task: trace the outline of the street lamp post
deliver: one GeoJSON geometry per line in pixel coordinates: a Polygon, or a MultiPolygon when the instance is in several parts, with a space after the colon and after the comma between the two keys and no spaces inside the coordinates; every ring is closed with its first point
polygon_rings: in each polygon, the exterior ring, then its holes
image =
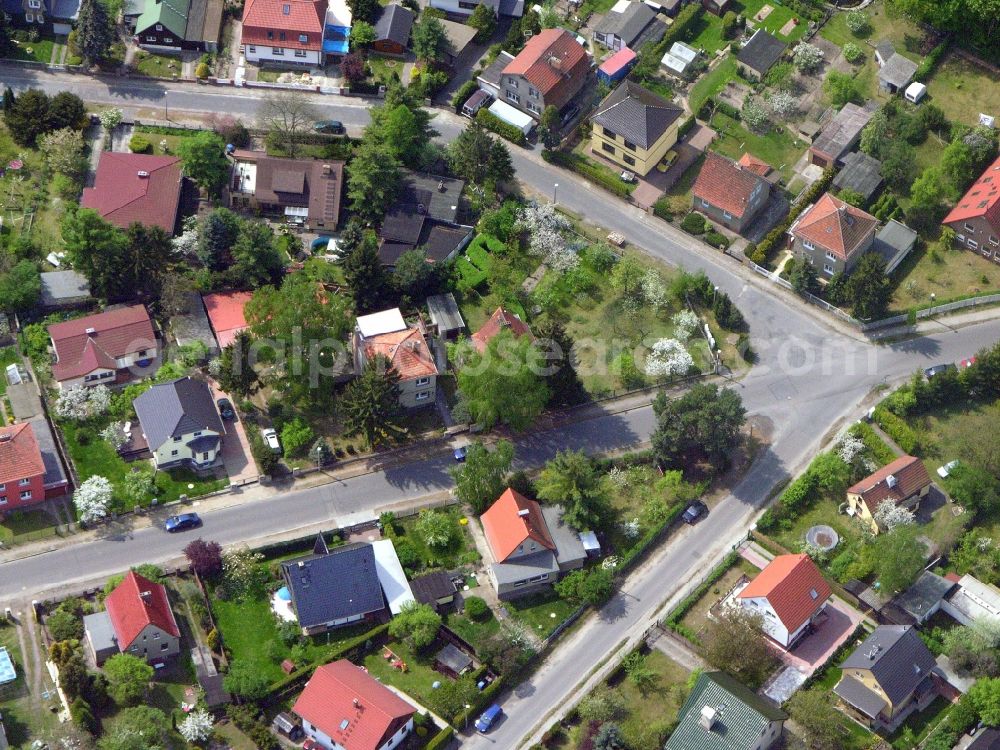
{"type": "Polygon", "coordinates": [[[713,288],[713,307],[714,307],[716,299],[717,294],[719,290],[719,288],[716,284],[713,288]]]}
{"type": "Polygon", "coordinates": [[[558,183],[554,183],[553,188],[553,203],[557,203],[557,192],[559,185],[558,183]]]}
{"type": "Polygon", "coordinates": [[[169,115],[168,104],[169,90],[165,90],[164,93],[165,120],[169,122],[169,115]]]}
{"type": "Polygon", "coordinates": [[[469,716],[469,712],[472,707],[470,704],[465,704],[465,718],[464,727],[463,731],[467,731],[468,720],[469,716]]]}

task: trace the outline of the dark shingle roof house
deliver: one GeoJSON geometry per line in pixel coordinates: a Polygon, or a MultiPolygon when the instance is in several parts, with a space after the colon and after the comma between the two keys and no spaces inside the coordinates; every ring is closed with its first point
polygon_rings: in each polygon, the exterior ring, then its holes
{"type": "Polygon", "coordinates": [[[680,711],[677,726],[666,743],[664,750],[761,750],[768,747],[780,737],[785,714],[775,706],[759,696],[725,673],[717,671],[701,674],[680,711]]]}
{"type": "Polygon", "coordinates": [[[82,190],[81,207],[95,209],[105,220],[124,229],[134,222],[160,227],[169,234],[173,234],[179,205],[182,179],[179,157],[109,152],[103,152],[98,163],[94,186],[82,190]]]}
{"type": "Polygon", "coordinates": [[[332,160],[279,158],[267,156],[265,152],[239,150],[234,153],[235,160],[230,188],[231,198],[241,193],[250,195],[259,206],[272,211],[281,210],[286,217],[304,217],[311,223],[332,230],[338,224],[343,178],[344,162],[332,160]]]}
{"type": "Polygon", "coordinates": [[[408,45],[411,30],[414,20],[414,15],[412,11],[399,5],[391,4],[385,7],[375,25],[376,41],[391,41],[404,48],[408,45]]]}
{"type": "Polygon", "coordinates": [[[955,582],[937,575],[930,571],[924,571],[912,586],[892,600],[893,605],[909,615],[916,623],[922,623],[937,611],[942,601],[959,585],[955,582]]]}
{"type": "Polygon", "coordinates": [[[834,179],[833,186],[839,190],[848,189],[858,193],[866,201],[872,197],[882,184],[883,180],[880,172],[882,165],[880,161],[862,152],[850,152],[843,158],[844,166],[834,179]]]}
{"type": "Polygon", "coordinates": [[[642,2],[627,2],[621,11],[616,10],[622,3],[618,4],[608,12],[600,23],[595,26],[594,30],[596,41],[609,43],[616,37],[623,46],[637,49],[647,43],[660,41],[666,31],[666,24],[661,21],[654,9],[642,2]]]}
{"type": "Polygon", "coordinates": [[[891,92],[897,91],[904,88],[912,79],[918,67],[917,63],[895,52],[882,64],[878,72],[878,76],[880,87],[891,92]]]}
{"type": "Polygon", "coordinates": [[[606,127],[627,140],[643,148],[648,148],[655,144],[664,133],[683,113],[683,109],[627,79],[622,83],[602,101],[592,119],[593,123],[606,127]]]}
{"type": "Polygon", "coordinates": [[[444,603],[451,600],[454,596],[456,587],[447,573],[438,571],[414,578],[410,582],[410,587],[416,601],[421,604],[429,604],[436,607],[438,603],[444,603]]]}
{"type": "Polygon", "coordinates": [[[915,245],[918,237],[915,231],[894,219],[890,219],[876,234],[873,246],[874,251],[879,253],[886,262],[886,274],[892,273],[905,258],[915,245]]]}
{"type": "Polygon", "coordinates": [[[934,657],[914,629],[910,626],[882,625],[875,629],[851,655],[840,665],[844,676],[834,689],[837,695],[870,717],[875,718],[886,705],[886,698],[894,706],[898,707],[927,679],[935,665],[934,657]],[[869,670],[880,687],[883,695],[877,694],[849,675],[851,670],[869,670]]]}
{"type": "MultiPolygon", "coordinates": [[[[205,430],[217,433],[204,443],[210,442],[212,449],[218,445],[219,437],[225,431],[210,389],[205,382],[185,377],[166,383],[156,384],[135,399],[133,405],[150,449],[154,452],[167,442],[205,430]]],[[[198,451],[209,450],[209,447],[199,445],[198,451]]]]}
{"type": "Polygon", "coordinates": [[[761,77],[781,58],[787,46],[784,42],[769,33],[762,28],[758,28],[753,35],[740,50],[737,55],[737,62],[750,69],[761,77]]]}
{"type": "Polygon", "coordinates": [[[382,589],[378,578],[374,552],[370,544],[355,543],[329,549],[318,541],[314,554],[281,563],[282,574],[291,595],[293,605],[303,631],[323,630],[358,621],[366,615],[384,610],[385,604],[382,589]]]}

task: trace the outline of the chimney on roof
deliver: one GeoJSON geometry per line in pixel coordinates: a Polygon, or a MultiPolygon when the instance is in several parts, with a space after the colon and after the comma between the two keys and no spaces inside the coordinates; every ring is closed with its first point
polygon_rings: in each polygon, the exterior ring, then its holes
{"type": "Polygon", "coordinates": [[[147,605],[151,604],[151,591],[140,591],[139,593],[140,597],[147,605]]]}
{"type": "Polygon", "coordinates": [[[549,62],[551,66],[557,69],[561,69],[562,63],[562,59],[555,55],[549,57],[549,62]]]}
{"type": "Polygon", "coordinates": [[[136,175],[140,178],[148,178],[149,176],[149,172],[144,170],[139,170],[136,175]]]}
{"type": "Polygon", "coordinates": [[[897,479],[894,474],[889,474],[886,478],[886,483],[889,488],[893,488],[897,486],[897,479]]]}
{"type": "Polygon", "coordinates": [[[526,517],[531,514],[530,513],[530,509],[526,508],[522,509],[519,509],[517,513],[519,517],[526,517]]]}
{"type": "Polygon", "coordinates": [[[354,698],[352,702],[354,707],[358,709],[362,708],[358,698],[354,698]]]}
{"type": "Polygon", "coordinates": [[[700,726],[707,731],[711,732],[713,726],[717,715],[717,709],[707,705],[702,707],[699,720],[700,726]]]}
{"type": "Polygon", "coordinates": [[[7,442],[11,441],[13,436],[12,432],[7,431],[0,434],[0,442],[7,442]]]}
{"type": "Polygon", "coordinates": [[[88,335],[92,335],[96,334],[96,329],[92,327],[89,327],[85,329],[85,333],[88,335]]]}
{"type": "Polygon", "coordinates": [[[322,169],[322,173],[325,175],[330,175],[332,170],[331,165],[329,164],[324,164],[322,169]]]}

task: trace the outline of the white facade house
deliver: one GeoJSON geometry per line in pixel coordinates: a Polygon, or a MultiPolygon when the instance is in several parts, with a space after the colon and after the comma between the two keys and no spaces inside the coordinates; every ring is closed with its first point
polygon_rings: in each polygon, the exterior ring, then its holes
{"type": "Polygon", "coordinates": [[[222,438],[226,431],[217,409],[209,386],[204,382],[185,377],[166,383],[156,384],[134,400],[133,404],[144,436],[158,468],[185,466],[198,470],[214,467],[221,460],[222,438]]]}

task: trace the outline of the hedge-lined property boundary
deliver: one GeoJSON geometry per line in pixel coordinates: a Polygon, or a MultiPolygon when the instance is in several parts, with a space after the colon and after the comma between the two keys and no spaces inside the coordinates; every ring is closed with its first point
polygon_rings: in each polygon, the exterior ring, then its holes
{"type": "Polygon", "coordinates": [[[621,198],[628,198],[634,188],[634,183],[630,185],[621,181],[620,176],[608,168],[576,153],[546,150],[541,153],[544,160],[570,170],[596,183],[610,192],[621,198]]]}
{"type": "Polygon", "coordinates": [[[815,202],[823,193],[827,191],[836,173],[836,169],[832,167],[825,169],[820,179],[813,184],[791,208],[787,217],[770,231],[755,248],[752,244],[747,246],[747,256],[750,260],[759,265],[763,265],[771,260],[774,254],[780,249],[783,239],[793,223],[804,210],[815,202]]]}
{"type": "Polygon", "coordinates": [[[669,628],[693,643],[697,643],[697,637],[691,630],[679,622],[724,574],[737,562],[739,555],[735,550],[728,553],[719,564],[713,569],[702,583],[666,615],[662,624],[669,628]]]}
{"type": "Polygon", "coordinates": [[[524,133],[518,128],[503,121],[484,108],[479,110],[476,115],[476,121],[485,128],[518,145],[524,147],[527,143],[527,139],[524,133]]]}

